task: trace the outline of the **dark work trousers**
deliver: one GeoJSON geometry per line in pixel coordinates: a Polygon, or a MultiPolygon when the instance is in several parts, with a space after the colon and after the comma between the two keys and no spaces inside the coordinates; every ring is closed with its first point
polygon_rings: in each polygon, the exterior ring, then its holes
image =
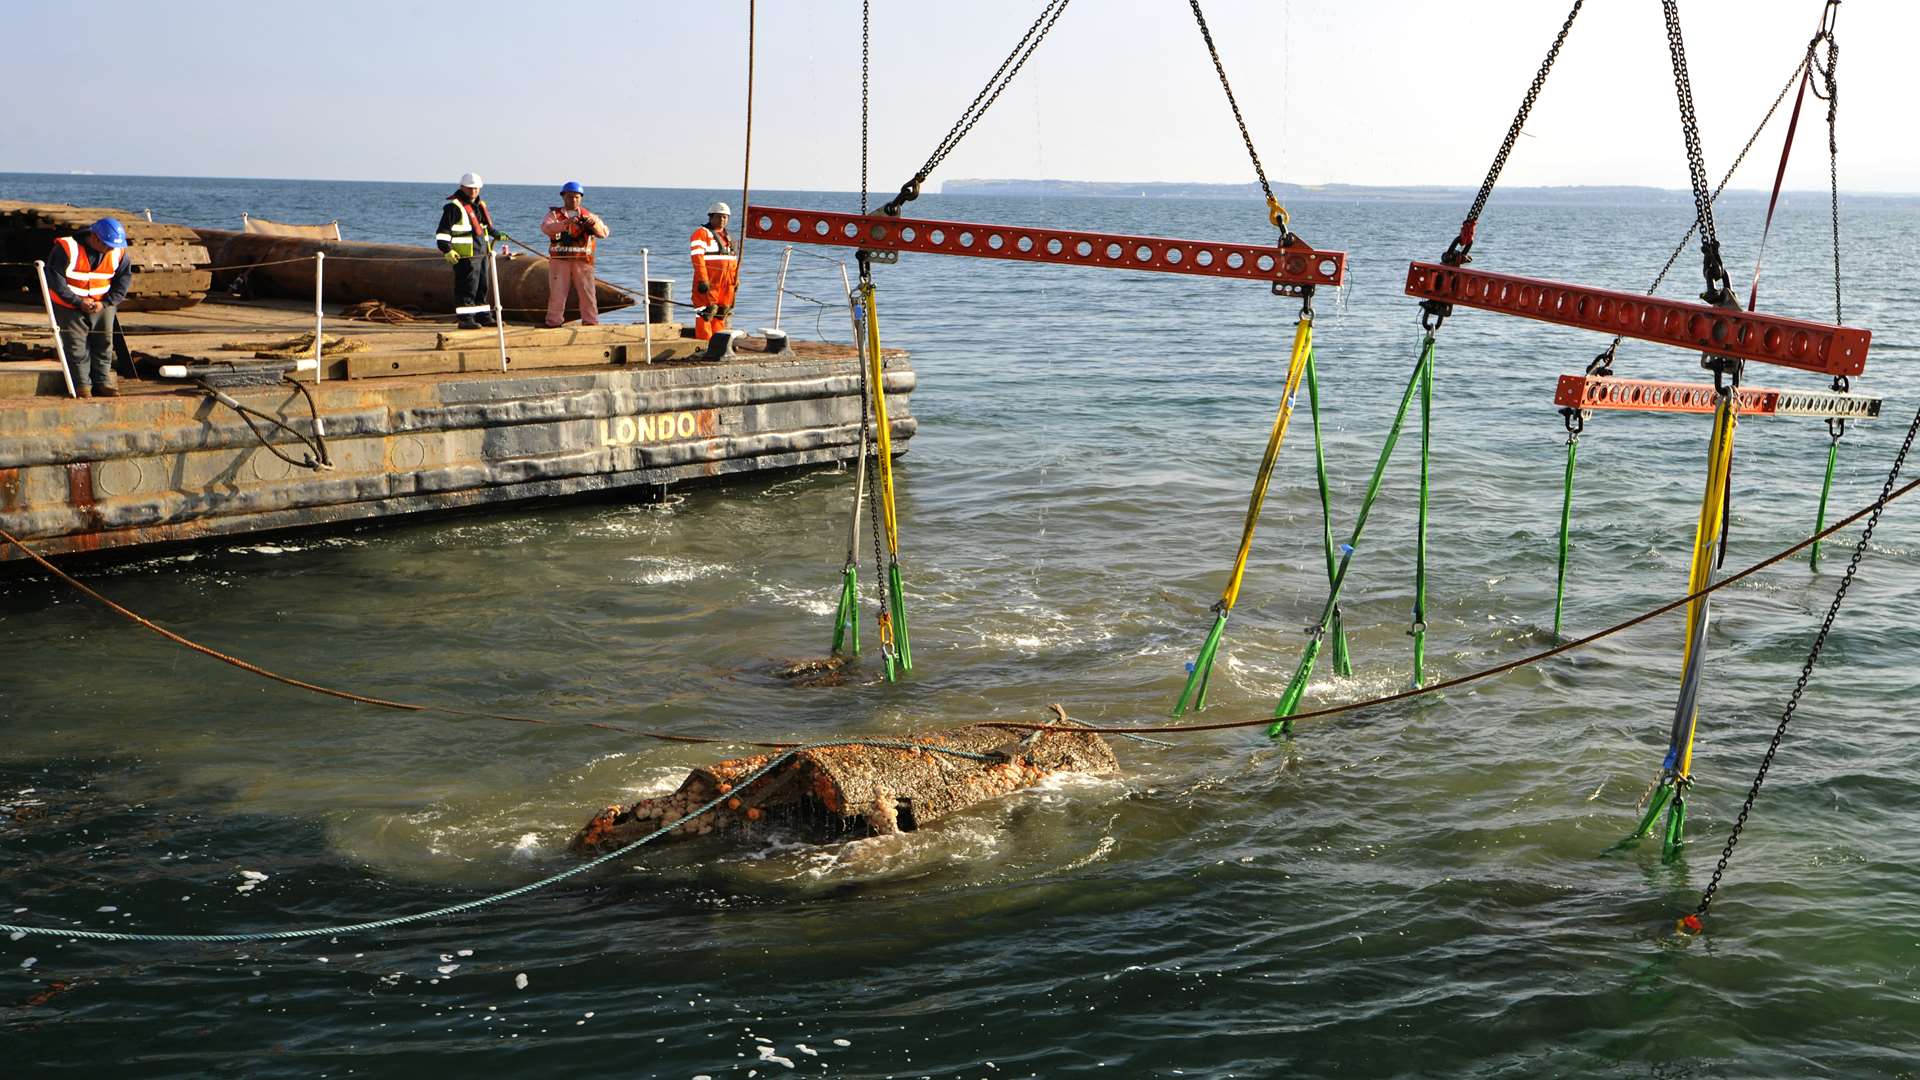
{"type": "Polygon", "coordinates": [[[79,309],[55,305],[54,311],[73,384],[76,390],[114,387],[112,337],[117,309],[103,305],[97,312],[89,313],[79,309]]]}
{"type": "MultiPolygon", "coordinates": [[[[480,256],[460,260],[452,264],[455,304],[456,308],[489,303],[489,293],[486,260],[480,256]]],[[[476,321],[481,322],[490,321],[491,315],[459,315],[460,322],[476,321]]]]}

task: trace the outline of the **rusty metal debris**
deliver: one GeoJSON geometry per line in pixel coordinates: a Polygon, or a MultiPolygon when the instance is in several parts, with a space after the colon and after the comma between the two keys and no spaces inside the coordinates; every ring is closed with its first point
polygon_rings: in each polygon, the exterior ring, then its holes
{"type": "Polygon", "coordinates": [[[734,786],[774,758],[768,754],[726,760],[694,769],[672,794],[604,808],[571,841],[574,852],[591,853],[618,847],[674,822],[718,796],[727,796],[720,806],[665,835],[663,841],[707,836],[739,844],[756,842],[774,833],[812,843],[826,843],[912,831],[963,809],[1032,786],[1060,773],[1108,774],[1118,769],[1109,744],[1092,732],[1051,730],[1024,736],[994,727],[971,726],[904,736],[898,740],[992,755],[993,761],[976,761],[934,752],[855,744],[803,750],[775,771],[740,789],[734,786]]]}

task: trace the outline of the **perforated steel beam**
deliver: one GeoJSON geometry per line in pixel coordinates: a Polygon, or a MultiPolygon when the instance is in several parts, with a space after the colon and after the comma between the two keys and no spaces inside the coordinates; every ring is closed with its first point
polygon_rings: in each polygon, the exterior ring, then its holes
{"type": "MultiPolygon", "coordinates": [[[[1630,410],[1663,412],[1712,413],[1716,403],[1716,389],[1710,384],[1570,375],[1559,376],[1554,401],[1556,405],[1584,409],[1630,410]]],[[[1736,392],[1736,405],[1740,415],[1773,415],[1864,420],[1879,417],[1882,398],[1822,390],[1802,391],[1741,386],[1736,392]]]]}
{"type": "Polygon", "coordinates": [[[850,247],[887,252],[915,252],[1257,280],[1283,285],[1340,286],[1344,280],[1344,252],[1318,250],[1302,245],[1287,248],[1106,233],[879,216],[755,206],[750,209],[746,233],[749,238],[850,247]]]}
{"type": "Polygon", "coordinates": [[[1544,280],[1415,261],[1410,265],[1405,292],[1412,296],[1749,360],[1833,375],[1854,375],[1863,372],[1871,338],[1871,331],[1544,280]]]}

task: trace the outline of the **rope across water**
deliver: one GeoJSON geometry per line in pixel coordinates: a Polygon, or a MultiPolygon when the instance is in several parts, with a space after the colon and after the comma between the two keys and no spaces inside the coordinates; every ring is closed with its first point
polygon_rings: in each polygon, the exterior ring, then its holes
{"type": "Polygon", "coordinates": [[[628,844],[563,871],[512,889],[432,910],[355,923],[275,931],[199,934],[174,934],[104,931],[0,923],[0,933],[109,942],[165,943],[234,943],[297,940],[336,935],[366,933],[452,916],[537,892],[623,857],[706,814],[801,752],[824,748],[856,746],[929,752],[983,762],[1000,760],[992,755],[902,740],[850,739],[810,743],[786,749],[724,792],[672,822],[628,844]]]}

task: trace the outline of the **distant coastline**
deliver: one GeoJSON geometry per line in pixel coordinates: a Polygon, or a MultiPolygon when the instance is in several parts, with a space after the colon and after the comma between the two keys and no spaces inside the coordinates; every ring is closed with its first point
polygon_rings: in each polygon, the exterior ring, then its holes
{"type": "MultiPolygon", "coordinates": [[[[960,178],[944,181],[939,192],[944,195],[979,196],[1057,196],[1182,199],[1241,198],[1260,193],[1257,183],[1120,182],[1011,178],[980,179],[960,178]]],[[[1274,183],[1275,194],[1284,201],[1340,200],[1453,201],[1473,197],[1475,187],[1447,185],[1373,185],[1351,184],[1302,185],[1274,183]]],[[[1631,201],[1636,203],[1691,202],[1690,191],[1633,185],[1572,185],[1543,187],[1501,186],[1501,198],[1536,202],[1589,204],[1596,201],[1631,201]]],[[[1729,189],[1721,195],[1722,201],[1766,198],[1767,192],[1757,189],[1729,189]]],[[[1843,193],[1844,198],[1911,198],[1892,193],[1843,193]]],[[[1793,193],[1827,194],[1824,190],[1793,193]]]]}

